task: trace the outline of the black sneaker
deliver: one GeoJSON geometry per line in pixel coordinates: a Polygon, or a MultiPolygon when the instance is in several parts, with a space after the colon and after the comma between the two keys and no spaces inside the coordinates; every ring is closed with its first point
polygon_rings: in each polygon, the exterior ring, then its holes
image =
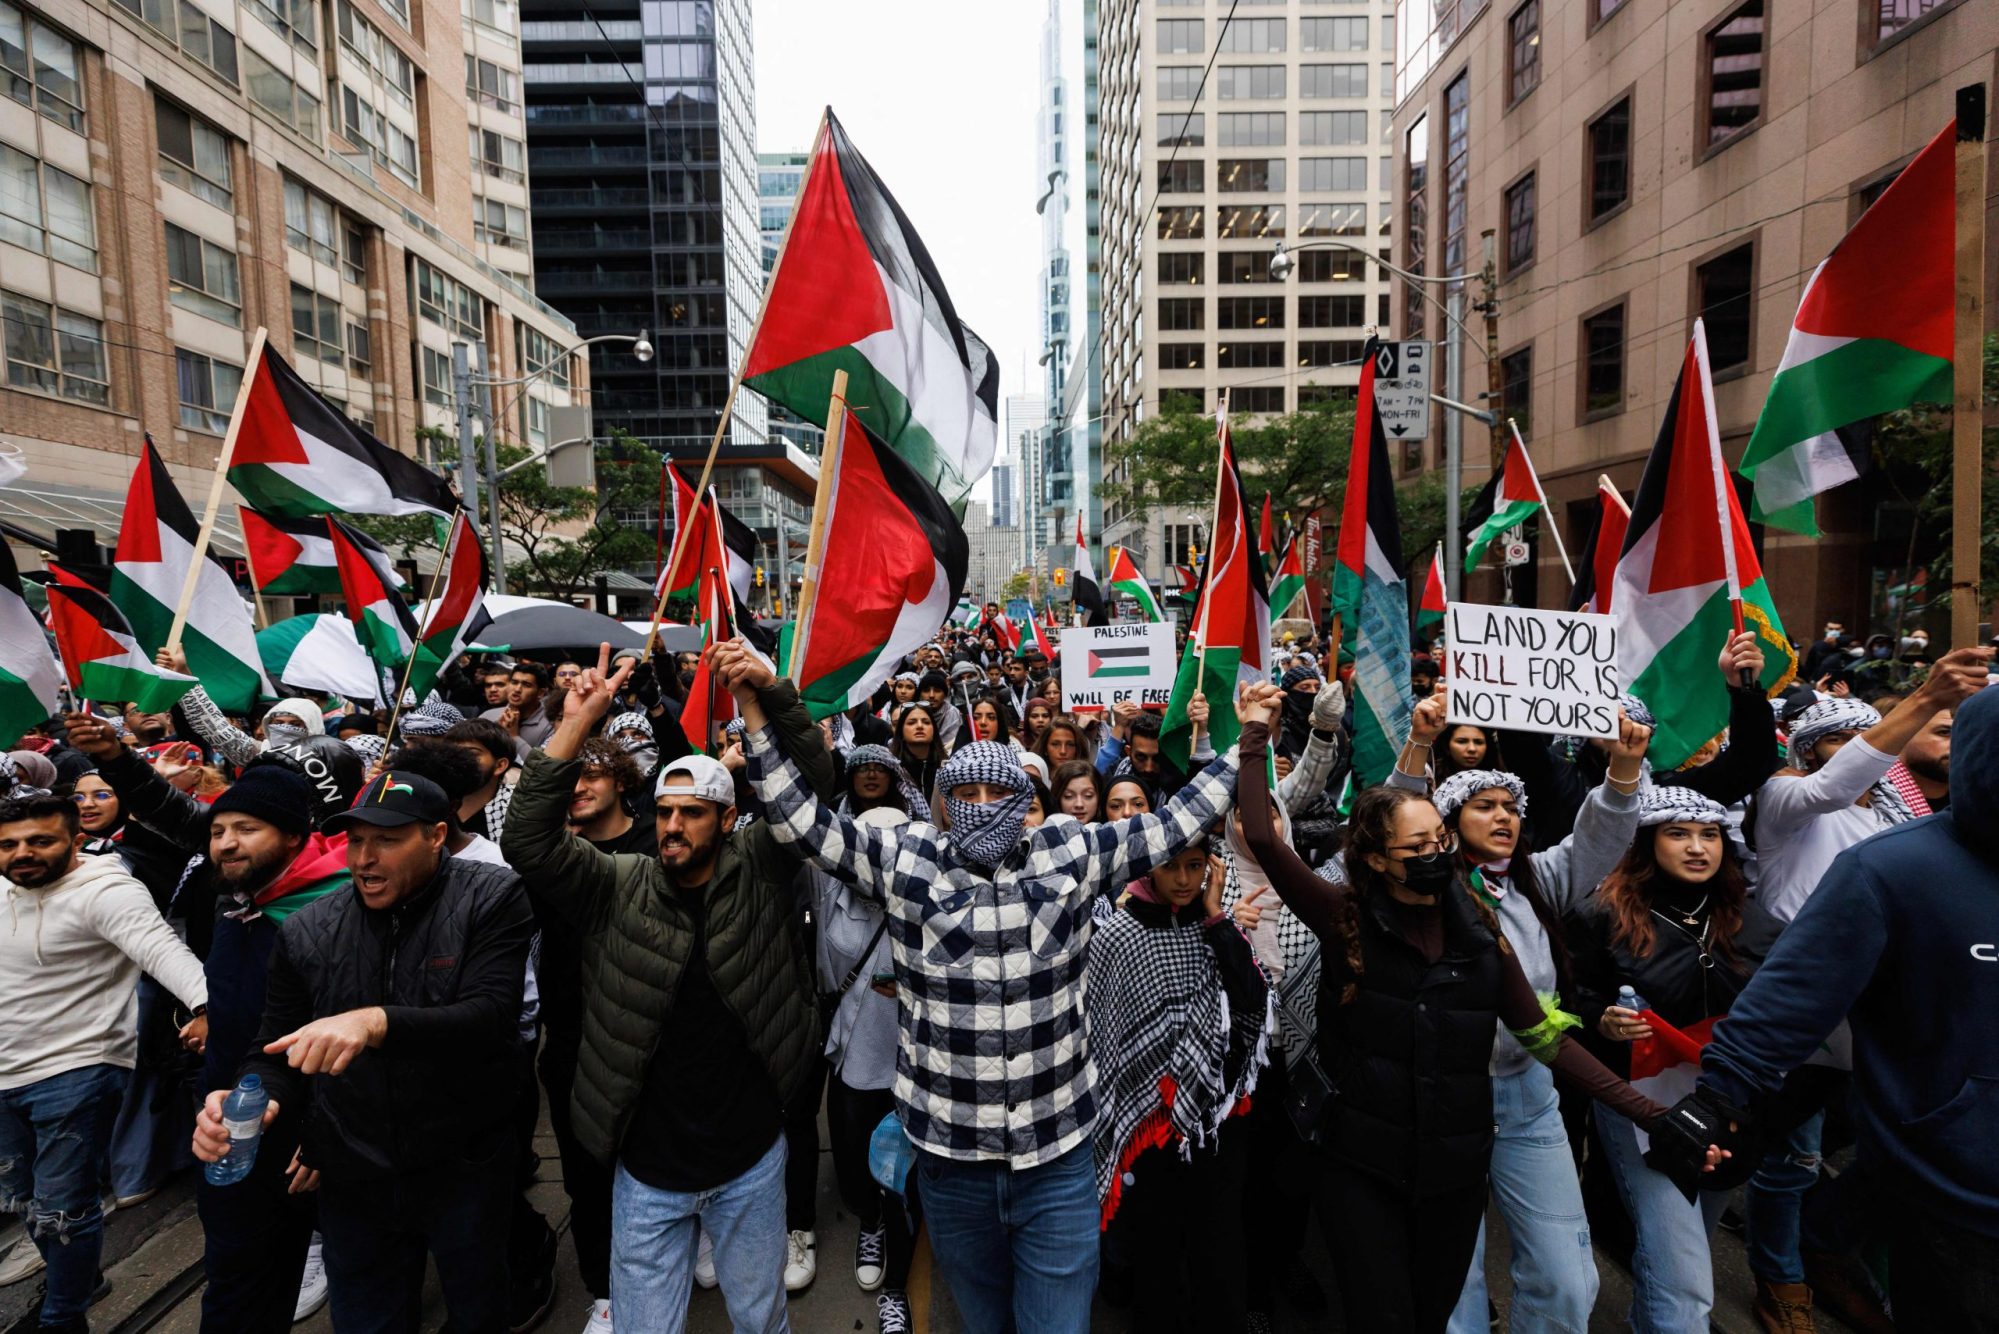
{"type": "Polygon", "coordinates": [[[858,1233],[855,1267],[856,1282],[863,1292],[873,1292],[881,1287],[885,1276],[886,1224],[878,1222],[871,1228],[864,1225],[858,1233]]]}
{"type": "Polygon", "coordinates": [[[544,1227],[545,1238],[537,1247],[533,1262],[526,1266],[517,1266],[511,1271],[508,1310],[508,1334],[525,1334],[540,1324],[553,1306],[556,1287],[554,1269],[558,1241],[553,1231],[544,1227]]]}
{"type": "Polygon", "coordinates": [[[905,1293],[899,1289],[880,1292],[877,1298],[878,1320],[878,1334],[908,1334],[912,1327],[909,1304],[905,1293]]]}

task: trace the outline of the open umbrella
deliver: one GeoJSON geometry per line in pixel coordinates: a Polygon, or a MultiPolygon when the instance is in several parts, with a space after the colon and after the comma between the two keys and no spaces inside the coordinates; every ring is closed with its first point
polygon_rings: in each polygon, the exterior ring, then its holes
{"type": "Polygon", "coordinates": [[[609,643],[613,649],[643,649],[643,636],[608,616],[561,602],[539,599],[506,599],[502,609],[493,606],[500,598],[488,598],[486,605],[494,618],[473,647],[504,648],[517,652],[542,652],[553,650],[592,651],[601,643],[609,643]]]}

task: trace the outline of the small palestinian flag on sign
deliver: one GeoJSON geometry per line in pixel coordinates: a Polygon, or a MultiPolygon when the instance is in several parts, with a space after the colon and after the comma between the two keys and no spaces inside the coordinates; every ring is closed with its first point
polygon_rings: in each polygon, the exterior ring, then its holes
{"type": "Polygon", "coordinates": [[[1106,645],[1089,650],[1087,667],[1088,679],[1093,682],[1137,678],[1147,675],[1150,650],[1142,640],[1126,645],[1106,645]]]}
{"type": "MultiPolygon", "coordinates": [[[[250,507],[239,507],[240,524],[249,567],[259,591],[276,596],[340,595],[341,589],[333,545],[324,521],[318,517],[298,519],[262,514],[250,507]]],[[[388,553],[371,538],[349,526],[355,540],[386,568],[389,564],[388,553]]],[[[405,586],[400,576],[396,576],[396,588],[405,586]]]]}
{"type": "Polygon", "coordinates": [[[129,625],[107,596],[91,588],[54,580],[46,586],[51,624],[72,693],[82,699],[128,703],[148,714],[168,711],[197,683],[194,677],[159,669],[138,644],[129,625]]]}

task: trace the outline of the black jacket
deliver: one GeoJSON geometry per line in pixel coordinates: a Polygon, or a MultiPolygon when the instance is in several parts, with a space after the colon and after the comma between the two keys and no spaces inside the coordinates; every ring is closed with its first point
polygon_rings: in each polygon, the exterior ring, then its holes
{"type": "Polygon", "coordinates": [[[316,1112],[302,1152],[311,1165],[349,1179],[390,1177],[431,1170],[512,1169],[495,1163],[506,1154],[521,1068],[518,1022],[533,919],[520,878],[507,868],[445,857],[430,883],[391,909],[369,910],[351,884],[311,903],[285,919],[270,963],[263,1022],[244,1073],[257,1072],[278,1101],[300,1098],[306,1082],[281,1055],[262,1055],[262,1047],[314,1020],[376,1005],[387,1010],[387,1036],[380,1047],[361,1052],[342,1074],[310,1077],[316,1112]]]}

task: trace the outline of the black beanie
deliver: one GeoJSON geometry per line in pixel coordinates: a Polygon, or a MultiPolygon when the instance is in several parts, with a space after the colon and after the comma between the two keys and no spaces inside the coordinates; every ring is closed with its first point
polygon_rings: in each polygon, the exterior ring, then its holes
{"type": "Polygon", "coordinates": [[[246,769],[237,781],[212,803],[211,810],[214,815],[235,811],[254,817],[285,833],[304,835],[309,832],[314,793],[304,777],[288,768],[275,765],[262,765],[246,769]]]}

